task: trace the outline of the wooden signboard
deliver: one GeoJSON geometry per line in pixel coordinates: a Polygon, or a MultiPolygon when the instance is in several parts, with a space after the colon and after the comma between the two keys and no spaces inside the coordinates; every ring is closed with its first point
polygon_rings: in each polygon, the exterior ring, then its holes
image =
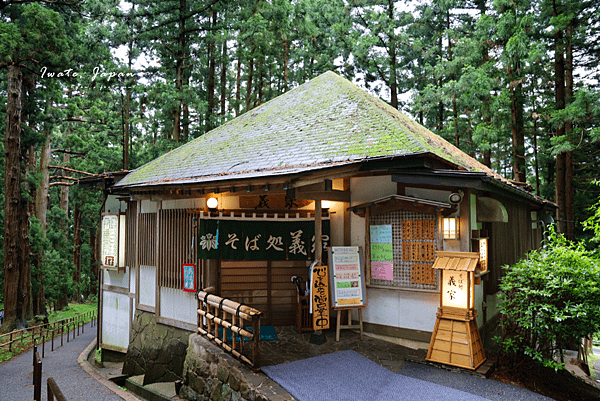
{"type": "Polygon", "coordinates": [[[332,301],[333,307],[337,309],[365,307],[367,302],[366,297],[365,278],[363,270],[362,249],[359,247],[333,247],[329,249],[329,258],[331,270],[330,280],[332,291],[332,301]]]}
{"type": "Polygon", "coordinates": [[[102,219],[101,240],[101,266],[104,268],[111,268],[116,269],[125,267],[125,214],[107,214],[109,213],[103,215],[102,219]]]}
{"type": "Polygon", "coordinates": [[[328,270],[327,266],[314,266],[311,271],[311,306],[313,318],[313,330],[325,330],[330,327],[329,306],[329,293],[328,270]]]}

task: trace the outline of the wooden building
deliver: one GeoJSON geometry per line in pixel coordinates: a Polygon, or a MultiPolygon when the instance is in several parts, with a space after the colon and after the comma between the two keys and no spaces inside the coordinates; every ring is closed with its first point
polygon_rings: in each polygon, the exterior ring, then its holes
{"type": "Polygon", "coordinates": [[[192,332],[196,327],[196,302],[193,290],[213,286],[218,294],[249,305],[264,312],[266,324],[291,325],[295,323],[296,291],[291,276],[308,277],[308,267],[323,249],[332,246],[361,246],[364,250],[367,304],[363,311],[365,331],[429,343],[439,305],[440,277],[432,268],[437,250],[475,252],[487,249],[484,259],[490,273],[483,277],[474,300],[479,328],[483,328],[498,316],[498,282],[504,265],[514,262],[539,245],[543,232],[542,216],[554,206],[526,190],[522,184],[509,181],[383,102],[330,71],[254,109],[143,166],[110,186],[103,226],[102,328],[99,343],[102,348],[126,352],[136,333],[135,321],[150,316],[157,324],[192,332]],[[391,226],[393,257],[381,271],[370,262],[370,227],[378,225],[391,226]],[[193,272],[194,283],[184,282],[182,266],[193,272]],[[206,203],[212,197],[219,203],[211,210],[206,203]]]}

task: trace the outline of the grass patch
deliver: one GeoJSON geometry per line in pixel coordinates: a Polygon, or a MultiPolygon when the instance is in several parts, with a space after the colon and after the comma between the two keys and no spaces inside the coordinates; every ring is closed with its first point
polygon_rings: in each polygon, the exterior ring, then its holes
{"type": "Polygon", "coordinates": [[[89,303],[77,304],[69,304],[67,307],[60,311],[51,311],[48,317],[49,322],[57,321],[73,317],[77,315],[86,313],[97,309],[97,303],[93,303],[89,303]]]}

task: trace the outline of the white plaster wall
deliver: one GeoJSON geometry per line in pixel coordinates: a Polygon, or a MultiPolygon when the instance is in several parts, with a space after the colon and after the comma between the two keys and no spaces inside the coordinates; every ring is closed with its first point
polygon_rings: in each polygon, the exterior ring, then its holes
{"type": "Polygon", "coordinates": [[[448,197],[453,192],[449,191],[443,191],[439,190],[429,189],[410,187],[405,187],[405,195],[435,201],[448,203],[448,197]]]}
{"type": "Polygon", "coordinates": [[[341,202],[333,202],[332,200],[330,210],[330,240],[327,246],[344,246],[344,216],[345,208],[348,204],[341,202]]]}
{"type": "Polygon", "coordinates": [[[162,203],[162,209],[194,209],[203,208],[205,205],[205,199],[199,198],[194,198],[190,199],[165,200],[162,203]]]}
{"type": "Polygon", "coordinates": [[[104,290],[103,292],[102,315],[102,344],[125,348],[126,349],[129,343],[129,336],[130,316],[129,312],[130,306],[130,300],[128,295],[124,294],[120,294],[104,290]]]}
{"type": "Polygon", "coordinates": [[[160,289],[160,316],[172,319],[179,321],[193,324],[197,324],[197,301],[196,301],[194,292],[186,292],[182,290],[162,287],[160,289]]]}
{"type": "Polygon", "coordinates": [[[125,212],[126,208],[127,202],[123,202],[118,200],[116,196],[112,195],[109,195],[106,200],[106,202],[104,206],[104,212],[110,213],[125,212]]]}
{"type": "Polygon", "coordinates": [[[135,294],[136,292],[136,276],[137,268],[133,267],[131,267],[130,270],[130,276],[129,280],[130,282],[129,291],[131,294],[135,294]]]}
{"type": "Polygon", "coordinates": [[[141,202],[140,213],[156,213],[157,211],[157,203],[153,201],[147,200],[142,200],[141,202]]]}
{"type": "Polygon", "coordinates": [[[103,284],[108,285],[126,288],[129,289],[129,275],[128,271],[118,271],[106,269],[102,269],[103,273],[103,284]]]}
{"type": "Polygon", "coordinates": [[[432,332],[435,325],[437,309],[439,305],[439,293],[384,289],[367,288],[367,306],[363,311],[363,321],[381,325],[415,330],[419,330],[432,332]]]}
{"type": "MultiPolygon", "coordinates": [[[[367,305],[363,312],[363,320],[370,323],[414,330],[433,331],[435,323],[437,309],[439,305],[439,293],[389,289],[367,288],[367,305]]],[[[351,182],[351,204],[355,205],[367,202],[391,195],[397,194],[397,184],[391,181],[391,176],[353,178],[351,182]]],[[[365,247],[365,219],[357,216],[352,212],[351,219],[352,241],[351,245],[365,247]]],[[[422,198],[428,198],[421,193],[422,198]]],[[[412,196],[417,196],[416,192],[412,196]]]]}
{"type": "Polygon", "coordinates": [[[155,288],[156,284],[156,267],[150,266],[140,265],[140,286],[139,303],[148,306],[155,307],[155,300],[156,292],[155,288]]]}

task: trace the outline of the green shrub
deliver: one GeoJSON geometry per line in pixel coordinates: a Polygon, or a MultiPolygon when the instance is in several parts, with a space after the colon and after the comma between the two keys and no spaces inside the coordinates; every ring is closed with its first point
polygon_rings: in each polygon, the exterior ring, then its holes
{"type": "Polygon", "coordinates": [[[580,339],[600,331],[600,265],[598,260],[591,257],[581,244],[570,243],[562,235],[556,234],[551,228],[549,239],[541,249],[531,252],[526,259],[506,268],[506,275],[501,282],[502,300],[501,308],[503,333],[501,344],[503,356],[511,359],[510,363],[517,363],[525,355],[543,365],[557,370],[564,368],[564,364],[557,360],[558,355],[562,357],[563,351],[577,345],[580,339]]]}

